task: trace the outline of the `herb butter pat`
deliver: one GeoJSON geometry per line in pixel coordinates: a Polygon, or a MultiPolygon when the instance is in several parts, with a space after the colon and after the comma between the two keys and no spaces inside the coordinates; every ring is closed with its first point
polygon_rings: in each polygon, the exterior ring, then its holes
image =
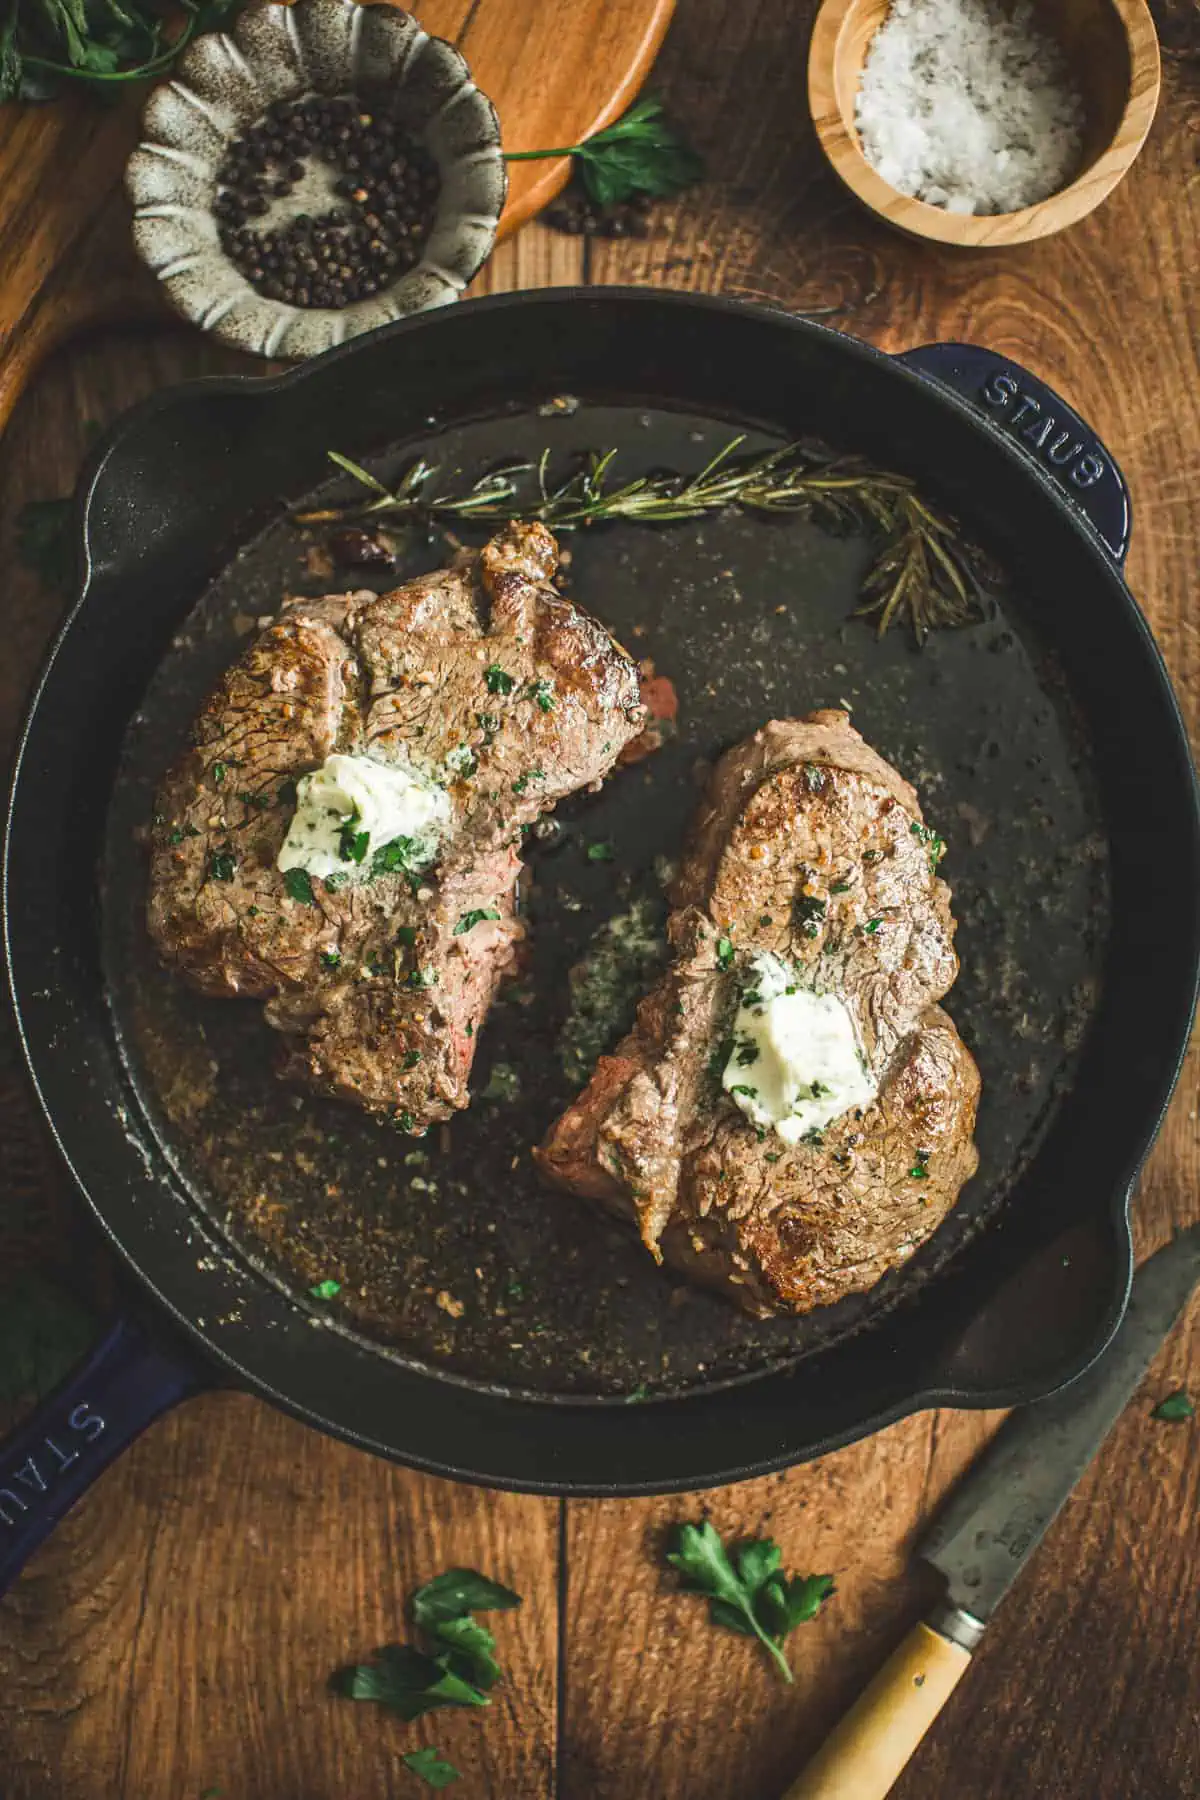
{"type": "Polygon", "coordinates": [[[409,770],[375,761],[371,757],[334,754],[318,769],[296,782],[297,808],[276,862],[282,872],[300,868],[320,880],[336,874],[368,877],[373,854],[396,839],[408,840],[428,858],[450,821],[450,803],[445,791],[415,777],[409,770]]]}
{"type": "Polygon", "coordinates": [[[799,985],[794,972],[777,957],[766,953],[754,956],[735,1022],[733,1049],[722,1076],[722,1085],[755,1126],[774,1129],[786,1142],[794,1144],[811,1132],[818,1132],[852,1108],[865,1106],[875,1098],[876,1085],[868,1075],[849,1010],[837,995],[816,993],[799,985]]]}

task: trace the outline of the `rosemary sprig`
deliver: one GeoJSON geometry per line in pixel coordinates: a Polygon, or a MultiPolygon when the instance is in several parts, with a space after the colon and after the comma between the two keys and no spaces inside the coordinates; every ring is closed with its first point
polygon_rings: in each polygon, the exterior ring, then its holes
{"type": "Polygon", "coordinates": [[[675,194],[703,177],[703,160],[666,121],[662,101],[654,95],[644,96],[613,124],[577,144],[560,148],[505,153],[505,160],[512,162],[564,157],[574,158],[588,195],[599,205],[617,204],[641,192],[658,198],[675,194]]]}
{"type": "Polygon", "coordinates": [[[361,485],[370,497],[360,502],[297,513],[294,522],[308,527],[371,519],[410,520],[456,519],[486,523],[539,520],[561,531],[617,520],[654,524],[684,521],[735,508],[763,515],[805,514],[833,530],[866,529],[880,544],[879,552],[862,581],[857,616],[874,618],[881,637],[894,622],[908,621],[919,643],[933,628],[963,625],[980,616],[981,553],[963,539],[954,521],[920,498],[911,479],[853,456],[841,456],[815,441],[799,441],[754,455],[738,456],[745,436],[733,437],[695,476],[655,473],[615,482],[616,449],[592,454],[556,484],[550,480],[548,448],[535,463],[513,463],[494,470],[460,493],[436,490],[437,466],[423,459],[412,463],[392,489],[340,452],[328,452],[331,461],[361,485]]]}

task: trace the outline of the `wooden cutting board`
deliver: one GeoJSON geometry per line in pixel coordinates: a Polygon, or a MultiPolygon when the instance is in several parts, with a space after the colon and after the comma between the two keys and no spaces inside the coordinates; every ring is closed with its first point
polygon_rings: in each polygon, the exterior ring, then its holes
{"type": "MultiPolygon", "coordinates": [[[[156,283],[134,257],[121,181],[124,163],[136,140],[145,91],[139,88],[113,107],[85,94],[71,94],[53,105],[0,107],[0,429],[7,421],[20,393],[48,353],[72,335],[99,325],[161,319],[167,310],[156,283]]],[[[673,12],[675,0],[418,0],[410,7],[428,31],[458,44],[478,84],[498,108],[506,149],[517,150],[570,145],[615,119],[628,106],[645,80],[673,12]]],[[[543,207],[565,183],[570,169],[567,159],[512,165],[510,196],[499,230],[505,236],[543,207]]]]}

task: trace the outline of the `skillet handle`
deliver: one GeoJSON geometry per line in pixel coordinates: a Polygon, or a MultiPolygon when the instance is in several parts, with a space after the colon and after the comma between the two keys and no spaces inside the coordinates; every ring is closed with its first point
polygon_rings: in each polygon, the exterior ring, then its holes
{"type": "Polygon", "coordinates": [[[1124,563],[1132,524],[1129,491],[1117,463],[1095,433],[1045,382],[1009,359],[981,347],[949,342],[918,347],[902,353],[895,359],[922,376],[954,391],[995,423],[1054,481],[1071,505],[1086,518],[1116,563],[1124,563]]]}
{"type": "Polygon", "coordinates": [[[0,1596],[5,1592],[35,1550],[94,1481],[156,1417],[206,1384],[197,1372],[150,1342],[130,1320],[119,1319],[101,1342],[0,1448],[0,1596]]]}

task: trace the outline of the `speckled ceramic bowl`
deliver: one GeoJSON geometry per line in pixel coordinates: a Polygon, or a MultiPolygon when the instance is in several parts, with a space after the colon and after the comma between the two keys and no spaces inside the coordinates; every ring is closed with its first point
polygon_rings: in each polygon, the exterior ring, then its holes
{"type": "Polygon", "coordinates": [[[355,0],[257,0],[240,14],[230,34],[206,34],[185,53],[173,78],[152,93],[143,115],[144,138],[126,168],[126,188],[134,208],[134,242],[180,312],[227,344],[273,358],[305,358],[399,317],[454,301],[490,253],[508,185],[495,109],[472,81],[466,63],[453,46],[426,33],[412,16],[388,4],[361,5],[355,0]],[[272,102],[311,94],[350,94],[394,108],[438,162],[442,185],[435,219],[419,264],[375,295],[337,310],[296,307],[260,296],[223,253],[212,211],[218,167],[229,141],[259,120],[272,102]]]}

